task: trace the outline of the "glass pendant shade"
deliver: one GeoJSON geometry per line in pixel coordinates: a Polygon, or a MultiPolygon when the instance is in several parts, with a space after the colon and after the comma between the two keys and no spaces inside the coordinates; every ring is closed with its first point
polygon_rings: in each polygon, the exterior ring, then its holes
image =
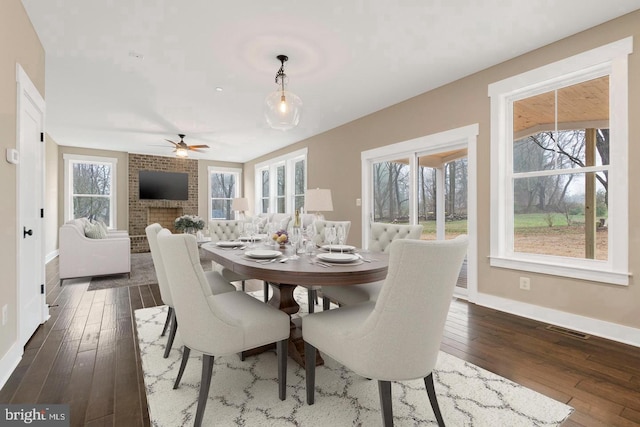
{"type": "Polygon", "coordinates": [[[286,90],[278,89],[267,96],[265,103],[265,118],[269,126],[275,129],[286,130],[294,128],[299,124],[301,112],[302,102],[300,98],[295,94],[286,90]]]}

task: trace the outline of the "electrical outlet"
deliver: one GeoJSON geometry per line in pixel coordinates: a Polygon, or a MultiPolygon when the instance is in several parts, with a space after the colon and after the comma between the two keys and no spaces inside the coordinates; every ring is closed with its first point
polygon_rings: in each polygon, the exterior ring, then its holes
{"type": "Polygon", "coordinates": [[[530,278],[526,277],[520,277],[519,287],[523,290],[530,290],[530,278]]]}
{"type": "Polygon", "coordinates": [[[6,325],[8,318],[8,306],[5,304],[2,308],[2,324],[3,326],[6,325]]]}
{"type": "Polygon", "coordinates": [[[357,198],[356,201],[356,206],[359,206],[357,207],[361,206],[362,202],[360,198],[357,198]]]}

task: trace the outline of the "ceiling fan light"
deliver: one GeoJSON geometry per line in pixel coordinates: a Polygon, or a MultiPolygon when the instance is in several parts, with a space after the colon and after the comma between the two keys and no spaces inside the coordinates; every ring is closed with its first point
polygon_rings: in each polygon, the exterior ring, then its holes
{"type": "Polygon", "coordinates": [[[177,148],[176,151],[176,156],[181,157],[188,157],[188,150],[184,148],[177,148]]]}

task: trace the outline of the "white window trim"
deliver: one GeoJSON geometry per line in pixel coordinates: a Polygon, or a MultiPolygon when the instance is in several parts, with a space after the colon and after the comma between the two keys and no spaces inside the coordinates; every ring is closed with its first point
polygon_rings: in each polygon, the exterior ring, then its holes
{"type": "Polygon", "coordinates": [[[629,285],[628,257],[628,56],[633,50],[632,37],[623,39],[489,85],[488,93],[491,98],[491,214],[490,266],[575,278],[620,285],[629,285]],[[519,253],[513,252],[513,196],[511,175],[512,161],[512,100],[551,90],[559,86],[585,80],[603,75],[610,75],[610,124],[611,140],[616,141],[610,148],[609,182],[617,183],[609,188],[609,200],[611,204],[609,227],[608,260],[602,261],[543,255],[519,253]]]}
{"type": "MultiPolygon", "coordinates": [[[[389,160],[396,160],[402,157],[408,157],[414,166],[412,168],[414,175],[411,182],[417,182],[415,163],[417,162],[417,156],[463,148],[467,148],[467,169],[468,173],[467,192],[468,196],[467,203],[467,232],[469,241],[467,253],[467,293],[455,295],[467,299],[473,303],[478,299],[477,278],[477,152],[477,136],[479,132],[479,124],[470,125],[393,144],[361,152],[362,212],[362,247],[368,247],[369,230],[372,213],[372,171],[374,163],[389,160]]],[[[417,188],[413,184],[411,203],[415,200],[417,188]]],[[[411,208],[412,221],[417,221],[415,209],[411,208]]]]}
{"type": "MultiPolygon", "coordinates": [[[[207,166],[207,205],[208,203],[207,212],[207,224],[212,218],[212,201],[211,180],[211,176],[213,173],[234,174],[236,175],[236,179],[235,192],[233,197],[241,197],[240,189],[240,185],[242,181],[242,168],[235,168],[212,166],[207,166]]],[[[234,212],[235,219],[238,219],[238,213],[234,212]]]]}
{"type": "Polygon", "coordinates": [[[72,172],[70,167],[70,163],[80,162],[106,164],[111,165],[111,195],[110,212],[111,224],[107,224],[109,229],[117,229],[117,165],[118,159],[116,158],[83,155],[71,154],[67,153],[63,155],[64,165],[64,220],[65,222],[73,219],[73,203],[72,196],[73,192],[72,185],[72,172]]]}
{"type": "Polygon", "coordinates": [[[305,177],[304,175],[305,187],[307,182],[308,166],[307,156],[308,152],[307,147],[284,155],[279,156],[260,163],[256,164],[254,168],[255,172],[255,201],[256,211],[261,208],[262,197],[261,188],[262,190],[261,171],[265,170],[269,171],[269,213],[276,213],[277,189],[277,167],[285,165],[285,213],[293,213],[294,207],[294,192],[295,188],[294,183],[295,178],[294,167],[295,163],[301,160],[305,161],[305,177]]]}

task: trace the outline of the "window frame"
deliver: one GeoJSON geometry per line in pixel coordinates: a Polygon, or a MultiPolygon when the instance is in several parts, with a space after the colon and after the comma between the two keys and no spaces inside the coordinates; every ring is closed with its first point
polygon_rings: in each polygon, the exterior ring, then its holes
{"type": "MultiPolygon", "coordinates": [[[[235,192],[231,199],[241,197],[240,186],[242,178],[242,168],[234,168],[214,166],[207,166],[207,192],[208,190],[207,197],[208,204],[207,211],[208,221],[212,220],[212,203],[213,199],[212,195],[211,180],[212,174],[222,173],[223,174],[231,174],[235,175],[235,192]]],[[[237,211],[233,211],[234,219],[238,219],[239,215],[237,211]]],[[[216,200],[226,200],[221,198],[216,198],[216,200]]]]}
{"type": "Polygon", "coordinates": [[[91,156],[72,154],[67,153],[63,155],[64,165],[64,223],[73,219],[73,174],[72,170],[74,164],[82,163],[89,164],[103,164],[111,166],[111,182],[110,186],[111,190],[110,199],[110,210],[109,215],[111,223],[107,224],[108,229],[117,229],[117,167],[118,159],[109,157],[91,156]]]}
{"type": "Polygon", "coordinates": [[[278,198],[283,198],[277,194],[277,169],[284,166],[285,184],[285,192],[284,196],[285,204],[285,213],[293,213],[295,206],[295,165],[302,160],[304,163],[304,181],[303,186],[306,191],[307,185],[308,167],[307,154],[308,152],[307,147],[260,163],[255,165],[255,199],[256,213],[277,213],[277,204],[278,198]],[[262,172],[267,171],[269,175],[269,194],[266,198],[262,193],[262,172]],[[262,205],[262,201],[268,198],[269,202],[269,207],[268,212],[263,212],[262,205]]]}
{"type": "MultiPolygon", "coordinates": [[[[628,56],[632,51],[632,37],[623,39],[491,84],[488,88],[488,94],[491,100],[491,217],[490,266],[621,285],[629,285],[628,260],[628,56]],[[610,89],[609,124],[610,142],[609,182],[616,183],[609,188],[609,228],[607,261],[517,252],[513,250],[514,219],[513,215],[513,101],[599,77],[609,75],[610,89]]],[[[600,167],[584,167],[579,172],[596,172],[600,167]]]]}

